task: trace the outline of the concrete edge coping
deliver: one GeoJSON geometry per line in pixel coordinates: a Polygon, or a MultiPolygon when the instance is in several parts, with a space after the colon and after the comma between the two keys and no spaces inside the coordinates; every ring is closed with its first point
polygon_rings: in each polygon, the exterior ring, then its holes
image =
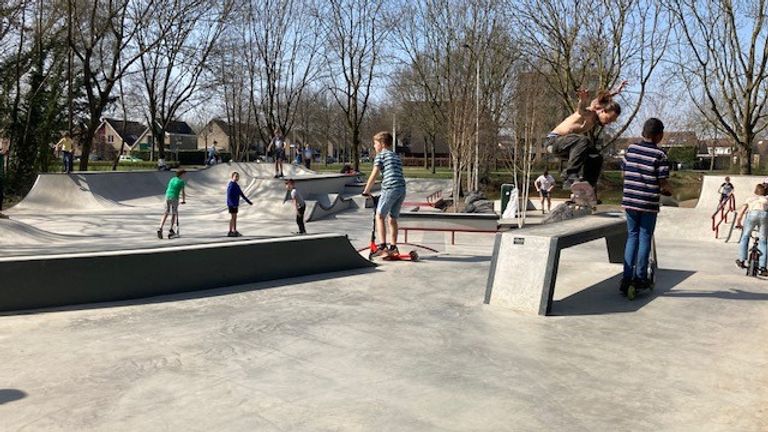
{"type": "Polygon", "coordinates": [[[114,256],[135,255],[151,253],[162,253],[178,251],[236,247],[245,245],[269,243],[300,242],[304,240],[343,237],[348,240],[347,234],[333,233],[324,233],[322,234],[311,234],[300,236],[293,236],[266,238],[223,241],[217,241],[209,243],[203,243],[168,246],[147,247],[136,249],[71,253],[4,257],[0,257],[0,262],[33,261],[96,257],[107,256],[114,256]]]}

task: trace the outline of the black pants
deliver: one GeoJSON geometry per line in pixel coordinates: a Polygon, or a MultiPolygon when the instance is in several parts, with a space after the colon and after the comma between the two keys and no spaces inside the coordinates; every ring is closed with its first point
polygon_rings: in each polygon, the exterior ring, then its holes
{"type": "Polygon", "coordinates": [[[296,217],[296,222],[298,226],[299,230],[299,233],[306,233],[304,222],[304,215],[306,207],[304,206],[298,206],[296,212],[297,212],[296,217]]]}
{"type": "Polygon", "coordinates": [[[3,208],[4,194],[4,187],[3,178],[1,174],[0,176],[0,210],[1,212],[3,208]]]}
{"type": "Polygon", "coordinates": [[[567,164],[562,174],[564,178],[575,177],[582,177],[594,187],[597,183],[602,168],[603,158],[590,138],[584,135],[576,134],[568,134],[568,135],[548,137],[544,145],[551,149],[551,153],[556,155],[561,158],[567,159],[567,164]]]}

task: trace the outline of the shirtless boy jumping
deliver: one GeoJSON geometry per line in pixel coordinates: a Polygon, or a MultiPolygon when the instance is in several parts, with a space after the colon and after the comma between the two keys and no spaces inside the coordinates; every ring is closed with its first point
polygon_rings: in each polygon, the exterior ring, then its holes
{"type": "Polygon", "coordinates": [[[603,160],[592,139],[588,136],[589,132],[598,125],[605,126],[615,121],[621,113],[621,106],[612,99],[623,89],[627,82],[623,81],[615,91],[611,92],[605,91],[599,92],[596,98],[590,102],[590,96],[589,91],[582,89],[577,92],[579,99],[577,110],[563,121],[546,136],[545,147],[548,152],[569,159],[562,175],[564,183],[562,188],[569,190],[572,184],[582,178],[587,181],[594,187],[598,180],[603,160]]]}

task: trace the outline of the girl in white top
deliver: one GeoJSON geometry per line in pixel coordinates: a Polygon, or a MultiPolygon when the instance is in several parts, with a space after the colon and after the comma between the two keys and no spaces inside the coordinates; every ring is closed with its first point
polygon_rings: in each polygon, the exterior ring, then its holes
{"type": "Polygon", "coordinates": [[[768,245],[768,198],[766,198],[766,186],[762,183],[755,186],[755,194],[748,199],[742,207],[736,222],[736,227],[742,227],[742,235],[739,244],[739,257],[736,261],[737,266],[741,268],[746,268],[747,251],[749,242],[753,229],[757,228],[759,233],[758,247],[761,253],[759,259],[759,274],[762,276],[768,276],[768,270],[766,268],[768,245]],[[742,226],[742,222],[746,213],[746,220],[742,226]]]}

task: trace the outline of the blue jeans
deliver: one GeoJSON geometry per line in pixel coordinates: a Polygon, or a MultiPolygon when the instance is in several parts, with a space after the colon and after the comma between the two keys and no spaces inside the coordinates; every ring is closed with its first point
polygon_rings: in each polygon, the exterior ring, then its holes
{"type": "Polygon", "coordinates": [[[759,268],[765,268],[768,257],[766,255],[768,236],[768,212],[753,210],[747,214],[743,227],[742,234],[739,245],[739,260],[746,261],[751,233],[756,226],[758,229],[759,235],[758,248],[761,254],[759,260],[759,268]]]}
{"type": "Polygon", "coordinates": [[[64,172],[66,173],[70,173],[73,169],[73,152],[63,151],[63,158],[64,172]]]}
{"type": "Polygon", "coordinates": [[[645,212],[627,209],[626,213],[627,227],[628,235],[625,248],[624,262],[623,279],[628,281],[633,279],[640,280],[647,280],[647,272],[652,240],[657,219],[657,213],[651,212],[645,212]]]}

